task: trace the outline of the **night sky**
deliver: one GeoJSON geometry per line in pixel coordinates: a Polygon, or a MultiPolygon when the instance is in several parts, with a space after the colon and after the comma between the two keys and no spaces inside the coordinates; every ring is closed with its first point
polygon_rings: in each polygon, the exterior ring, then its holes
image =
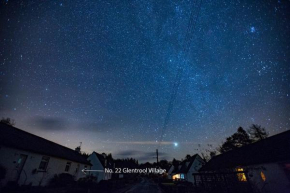
{"type": "Polygon", "coordinates": [[[202,0],[199,17],[195,21],[189,45],[186,36],[191,13],[197,16],[200,1],[156,0],[134,0],[102,1],[98,0],[66,1],[5,1],[1,0],[0,9],[0,98],[0,116],[15,119],[16,127],[74,149],[82,141],[82,150],[88,153],[93,151],[111,153],[116,157],[134,157],[142,161],[152,160],[162,132],[165,133],[159,148],[162,159],[182,158],[187,154],[198,153],[215,146],[241,126],[246,129],[252,124],[262,125],[272,135],[289,129],[290,123],[290,1],[234,1],[202,0]],[[163,127],[174,86],[178,67],[183,69],[179,87],[174,101],[171,115],[167,127],[163,127]]]}

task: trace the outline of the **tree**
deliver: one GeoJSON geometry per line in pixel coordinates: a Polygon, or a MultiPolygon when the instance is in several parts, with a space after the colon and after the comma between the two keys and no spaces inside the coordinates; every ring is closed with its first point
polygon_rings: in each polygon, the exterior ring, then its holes
{"type": "Polygon", "coordinates": [[[169,168],[169,164],[167,160],[163,160],[159,161],[159,167],[163,169],[165,169],[169,168]]]}
{"type": "Polygon", "coordinates": [[[264,128],[259,125],[254,124],[249,128],[248,133],[250,134],[251,138],[253,141],[257,141],[262,140],[268,137],[268,133],[266,132],[265,128],[264,128]]]}
{"type": "Polygon", "coordinates": [[[0,121],[0,122],[8,125],[13,126],[15,125],[15,121],[7,117],[8,118],[2,118],[0,121]]]}
{"type": "Polygon", "coordinates": [[[89,156],[89,154],[84,152],[80,154],[87,159],[89,156]]]}
{"type": "Polygon", "coordinates": [[[191,157],[188,153],[185,157],[186,160],[190,160],[191,157]]]}
{"type": "Polygon", "coordinates": [[[177,166],[180,164],[180,161],[175,159],[176,158],[173,158],[172,163],[172,165],[177,166]]]}
{"type": "Polygon", "coordinates": [[[231,136],[227,138],[226,139],[226,140],[221,146],[218,150],[219,151],[222,153],[235,149],[241,147],[245,145],[247,145],[253,142],[250,138],[249,134],[241,127],[239,127],[236,133],[235,133],[231,136]]]}
{"type": "Polygon", "coordinates": [[[237,132],[232,135],[232,138],[234,142],[236,147],[239,147],[250,144],[253,142],[250,138],[249,134],[241,127],[239,127],[237,131],[237,132]]]}

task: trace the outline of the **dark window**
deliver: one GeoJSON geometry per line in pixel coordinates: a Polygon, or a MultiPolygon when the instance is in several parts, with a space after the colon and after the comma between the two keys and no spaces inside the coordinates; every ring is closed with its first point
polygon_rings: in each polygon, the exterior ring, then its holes
{"type": "Polygon", "coordinates": [[[43,156],[38,169],[41,170],[46,171],[49,161],[50,157],[46,156],[43,156]]]}
{"type": "Polygon", "coordinates": [[[77,174],[79,170],[80,166],[80,164],[78,164],[75,172],[77,174]]]}
{"type": "Polygon", "coordinates": [[[69,171],[71,166],[71,162],[67,162],[66,166],[65,167],[65,172],[68,172],[69,171]]]}
{"type": "Polygon", "coordinates": [[[290,180],[290,163],[283,163],[279,165],[283,168],[283,169],[288,179],[290,180]]]}

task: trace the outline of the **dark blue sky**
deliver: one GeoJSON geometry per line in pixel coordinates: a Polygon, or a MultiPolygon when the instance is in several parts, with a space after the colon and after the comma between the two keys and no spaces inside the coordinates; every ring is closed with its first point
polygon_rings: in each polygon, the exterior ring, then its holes
{"type": "Polygon", "coordinates": [[[240,126],[247,128],[253,123],[263,125],[272,135],[289,129],[290,117],[290,86],[289,82],[290,70],[290,48],[289,1],[217,1],[203,0],[198,19],[195,24],[190,46],[185,48],[187,42],[185,38],[191,12],[197,16],[199,1],[150,0],[114,1],[5,1],[1,0],[0,9],[1,26],[0,31],[0,63],[1,67],[0,104],[0,116],[14,118],[17,127],[74,149],[82,141],[82,149],[88,153],[92,151],[113,153],[113,157],[131,156],[145,160],[151,159],[158,144],[163,126],[178,67],[182,67],[183,71],[179,89],[174,102],[172,113],[159,150],[164,158],[180,158],[188,154],[198,153],[218,144],[240,126]]]}

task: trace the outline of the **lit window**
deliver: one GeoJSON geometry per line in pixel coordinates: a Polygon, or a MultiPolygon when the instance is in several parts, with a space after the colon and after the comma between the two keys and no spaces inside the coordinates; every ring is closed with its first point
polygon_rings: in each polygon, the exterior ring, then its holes
{"type": "Polygon", "coordinates": [[[261,173],[260,174],[263,181],[266,181],[266,176],[265,175],[261,170],[261,173]]]}
{"type": "Polygon", "coordinates": [[[173,178],[171,179],[176,180],[180,179],[180,174],[176,174],[171,177],[173,178]]]}
{"type": "Polygon", "coordinates": [[[46,156],[43,156],[38,169],[41,170],[46,171],[49,161],[50,157],[46,156]]]}
{"type": "Polygon", "coordinates": [[[67,162],[66,166],[65,167],[65,172],[68,172],[69,171],[71,166],[71,162],[67,162]]]}
{"type": "Polygon", "coordinates": [[[246,182],[247,180],[246,176],[244,172],[244,169],[242,168],[237,168],[237,172],[241,172],[239,173],[237,173],[238,179],[239,181],[246,182]]]}
{"type": "Polygon", "coordinates": [[[184,174],[180,174],[180,178],[183,179],[184,179],[184,174]]]}

